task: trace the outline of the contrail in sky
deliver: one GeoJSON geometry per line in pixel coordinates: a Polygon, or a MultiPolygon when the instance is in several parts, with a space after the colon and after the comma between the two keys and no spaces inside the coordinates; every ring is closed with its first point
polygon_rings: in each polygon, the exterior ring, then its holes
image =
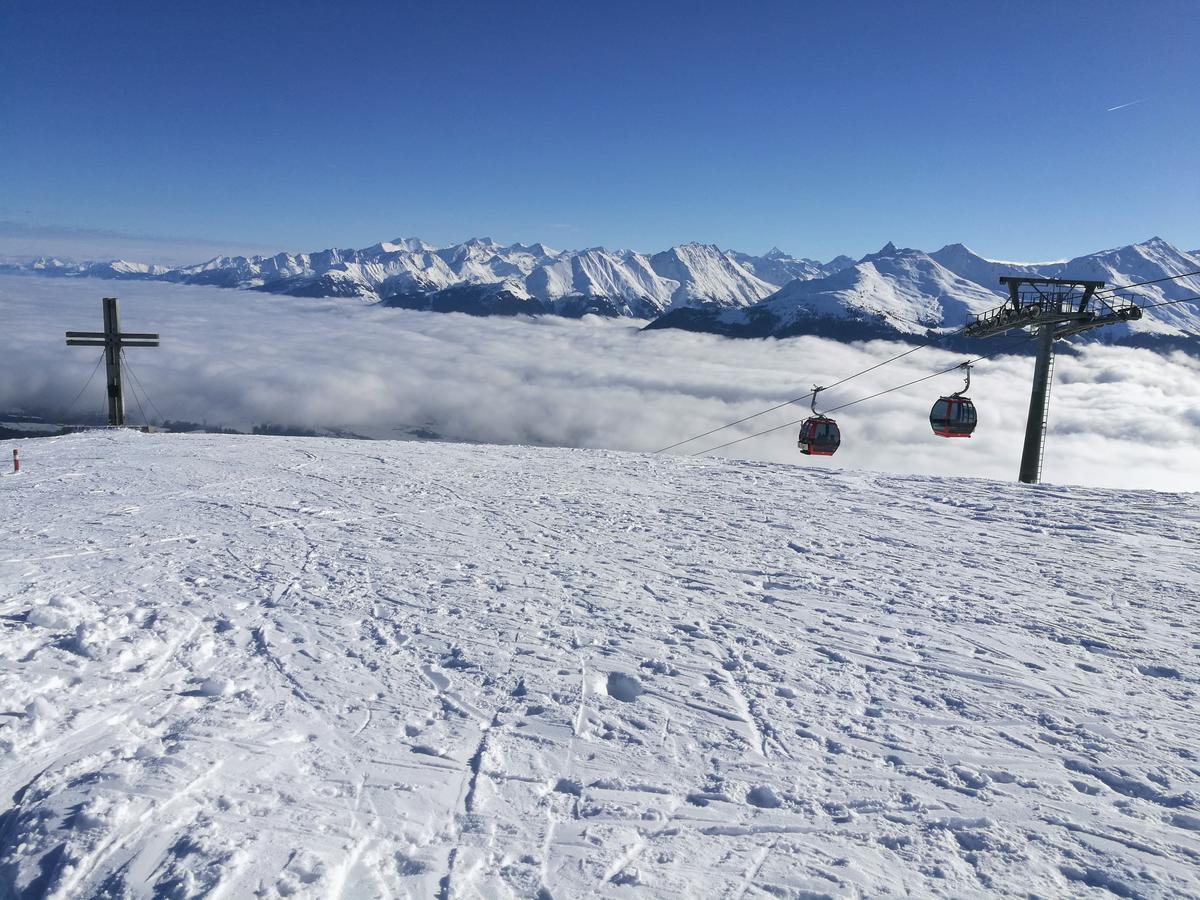
{"type": "Polygon", "coordinates": [[[1143,98],[1138,100],[1108,108],[1106,111],[1114,111],[1135,105],[1145,102],[1151,98],[1143,98]]]}

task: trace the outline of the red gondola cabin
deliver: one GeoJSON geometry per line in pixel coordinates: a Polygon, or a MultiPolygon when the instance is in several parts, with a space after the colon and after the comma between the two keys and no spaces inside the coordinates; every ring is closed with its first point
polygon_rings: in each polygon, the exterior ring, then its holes
{"type": "Polygon", "coordinates": [[[807,419],[802,423],[799,434],[798,443],[801,453],[812,456],[832,456],[840,446],[841,440],[840,431],[835,421],[825,416],[819,415],[807,419]]]}
{"type": "Polygon", "coordinates": [[[930,414],[930,423],[935,435],[948,438],[957,437],[970,437],[977,425],[977,414],[975,406],[969,398],[956,396],[942,397],[934,404],[930,414]]]}

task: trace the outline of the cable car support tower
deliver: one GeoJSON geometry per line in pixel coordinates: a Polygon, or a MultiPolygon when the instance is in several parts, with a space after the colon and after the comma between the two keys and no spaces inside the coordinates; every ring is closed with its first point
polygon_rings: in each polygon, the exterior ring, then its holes
{"type": "Polygon", "coordinates": [[[991,337],[1016,329],[1029,329],[1037,343],[1036,360],[1019,477],[1022,483],[1035,484],[1040,482],[1054,354],[1054,342],[1095,328],[1142,318],[1142,309],[1135,304],[1108,292],[1103,298],[1096,293],[1106,282],[1091,280],[1002,276],[999,281],[1008,288],[1009,300],[1001,306],[976,316],[965,327],[964,334],[969,337],[991,337]]]}

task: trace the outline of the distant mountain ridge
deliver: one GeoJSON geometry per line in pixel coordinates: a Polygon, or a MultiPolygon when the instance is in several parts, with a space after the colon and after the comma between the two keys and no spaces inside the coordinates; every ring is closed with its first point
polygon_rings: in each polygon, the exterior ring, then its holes
{"type": "MultiPolygon", "coordinates": [[[[257,290],[306,297],[342,297],[412,309],[480,315],[594,315],[651,319],[650,328],[675,328],[749,337],[825,334],[845,338],[914,336],[961,326],[969,317],[1004,301],[998,280],[1001,274],[1101,279],[1113,287],[1200,271],[1200,254],[1182,251],[1159,237],[1067,260],[1031,263],[990,260],[962,244],[949,244],[931,253],[890,244],[856,261],[842,255],[828,262],[789,255],[775,247],[761,256],[720,248],[712,244],[686,243],[655,253],[609,249],[555,250],[541,243],[501,245],[487,237],[439,248],[418,238],[401,238],[362,249],[328,249],[311,253],[220,257],[196,265],[165,267],[125,261],[78,263],[46,258],[4,270],[70,277],[151,280],[257,290]]],[[[1187,302],[1152,310],[1141,320],[1105,330],[1104,339],[1130,341],[1200,341],[1200,302],[1187,302]]],[[[1143,287],[1138,295],[1147,304],[1200,295],[1200,275],[1143,287]]]]}
{"type": "Polygon", "coordinates": [[[652,254],[598,247],[572,251],[554,250],[541,243],[502,246],[488,238],[478,238],[440,249],[415,237],[379,243],[364,249],[331,249],[305,254],[280,253],[273,256],[218,257],[201,264],[168,268],[128,262],[77,263],[45,258],[13,269],[50,275],[148,280],[242,288],[302,296],[355,297],[363,301],[413,308],[486,314],[553,314],[573,316],[588,314],[653,318],[673,308],[694,306],[745,307],[763,300],[793,278],[822,276],[852,262],[844,257],[829,263],[791,257],[776,248],[762,256],[724,251],[712,244],[686,243],[652,254]]]}
{"type": "MultiPolygon", "coordinates": [[[[1002,262],[986,259],[961,244],[952,244],[932,253],[889,245],[830,275],[791,282],[760,303],[735,309],[717,310],[705,307],[671,310],[647,326],[653,329],[676,328],[742,337],[786,337],[811,333],[843,338],[920,336],[961,327],[971,316],[1001,304],[1006,297],[998,281],[1001,275],[1095,279],[1114,287],[1184,275],[1126,293],[1145,306],[1200,297],[1200,275],[1186,275],[1200,270],[1200,256],[1179,250],[1159,237],[1147,241],[1067,260],[1041,263],[1002,262]]],[[[1141,320],[1115,325],[1092,334],[1096,339],[1152,346],[1181,346],[1200,349],[1200,299],[1149,310],[1141,320]]]]}

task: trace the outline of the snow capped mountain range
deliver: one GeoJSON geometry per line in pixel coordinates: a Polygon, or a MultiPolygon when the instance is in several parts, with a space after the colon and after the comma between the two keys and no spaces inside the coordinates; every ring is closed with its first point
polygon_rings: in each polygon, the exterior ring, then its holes
{"type": "MultiPolygon", "coordinates": [[[[919,335],[935,329],[957,328],[971,315],[998,305],[1004,298],[997,281],[1002,274],[1100,279],[1114,286],[1200,271],[1200,257],[1156,237],[1143,242],[1067,260],[1026,264],[988,259],[960,244],[950,244],[932,253],[889,245],[856,261],[842,255],[826,263],[789,255],[776,248],[759,256],[697,243],[682,244],[657,253],[607,249],[555,250],[541,243],[504,245],[483,237],[441,249],[417,238],[395,239],[363,249],[329,249],[312,253],[219,257],[200,264],[171,268],[124,261],[77,263],[50,258],[6,268],[46,275],[155,280],[257,290],[308,297],[343,297],[413,309],[476,314],[531,314],[628,316],[655,320],[651,328],[681,328],[741,336],[785,336],[808,333],[847,337],[919,335]]],[[[1192,301],[1152,310],[1142,320],[1103,330],[1106,340],[1191,340],[1200,334],[1200,303],[1192,301]]],[[[1141,288],[1139,296],[1145,305],[1200,295],[1200,275],[1141,288]]]]}
{"type": "Polygon", "coordinates": [[[840,259],[826,265],[813,260],[795,259],[776,249],[761,257],[724,251],[712,245],[688,243],[654,254],[599,248],[560,252],[541,243],[502,246],[486,237],[439,249],[415,237],[380,243],[363,250],[332,249],[306,254],[281,253],[268,257],[218,257],[197,265],[166,268],[123,262],[80,264],[45,258],[18,268],[39,274],[156,280],[252,289],[302,296],[341,296],[411,308],[444,311],[577,315],[592,314],[653,318],[673,308],[707,305],[723,308],[754,305],[794,279],[820,277],[851,261],[840,259]]]}
{"type": "MultiPolygon", "coordinates": [[[[1001,304],[1005,298],[998,281],[1001,275],[1099,279],[1114,287],[1200,272],[1200,256],[1182,251],[1158,237],[1144,242],[1063,261],[1023,263],[988,260],[961,244],[951,244],[933,253],[889,245],[827,276],[794,280],[758,304],[732,309],[693,308],[672,310],[651,324],[652,328],[677,328],[748,337],[812,334],[851,338],[923,335],[936,329],[958,329],[969,317],[1001,304]]],[[[1200,343],[1200,303],[1199,299],[1147,311],[1142,319],[1099,330],[1093,336],[1115,342],[1180,345],[1200,343]]],[[[1200,296],[1200,274],[1141,287],[1128,294],[1144,306],[1200,296]]]]}

